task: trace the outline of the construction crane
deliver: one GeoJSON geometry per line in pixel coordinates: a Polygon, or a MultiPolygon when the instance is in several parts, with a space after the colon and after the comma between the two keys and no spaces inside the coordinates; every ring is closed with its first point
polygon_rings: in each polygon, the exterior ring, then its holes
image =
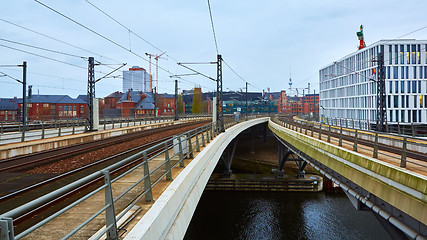
{"type": "Polygon", "coordinates": [[[166,59],[160,57],[166,53],[167,52],[164,52],[159,55],[155,54],[145,53],[148,57],[149,55],[149,81],[150,89],[152,89],[152,81],[151,64],[151,59],[153,56],[156,61],[156,88],[158,92],[158,60],[161,59],[166,59]]]}

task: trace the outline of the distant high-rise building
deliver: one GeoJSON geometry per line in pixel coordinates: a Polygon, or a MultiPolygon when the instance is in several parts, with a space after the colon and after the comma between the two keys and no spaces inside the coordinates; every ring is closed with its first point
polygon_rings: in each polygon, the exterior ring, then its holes
{"type": "Polygon", "coordinates": [[[372,128],[376,121],[377,109],[378,53],[382,52],[384,56],[386,107],[386,122],[392,127],[398,124],[401,126],[426,125],[427,121],[427,40],[400,39],[396,40],[382,40],[346,56],[319,70],[320,90],[320,115],[322,122],[328,119],[340,118],[352,120],[362,128],[372,128]]]}
{"type": "Polygon", "coordinates": [[[152,89],[150,89],[149,76],[145,69],[138,66],[134,66],[131,68],[129,68],[129,71],[123,71],[123,93],[127,92],[128,90],[139,91],[148,92],[152,92],[152,89]]]}

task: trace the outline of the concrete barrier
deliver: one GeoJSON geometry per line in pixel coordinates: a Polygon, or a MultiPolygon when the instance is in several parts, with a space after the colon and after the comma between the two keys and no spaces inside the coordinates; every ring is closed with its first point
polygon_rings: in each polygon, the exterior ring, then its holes
{"type": "Polygon", "coordinates": [[[157,239],[183,239],[199,200],[209,179],[223,152],[230,142],[241,132],[255,125],[262,123],[267,122],[269,118],[261,118],[240,123],[230,128],[225,132],[219,135],[197,155],[185,169],[179,174],[136,225],[124,239],[144,239],[148,240],[157,239]]]}

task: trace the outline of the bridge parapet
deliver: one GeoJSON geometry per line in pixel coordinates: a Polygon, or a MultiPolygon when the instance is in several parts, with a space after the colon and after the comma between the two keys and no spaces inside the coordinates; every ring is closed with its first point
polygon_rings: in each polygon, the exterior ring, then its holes
{"type": "Polygon", "coordinates": [[[309,158],[314,159],[330,169],[336,172],[360,186],[381,199],[425,225],[427,224],[427,177],[404,168],[402,168],[355,151],[350,150],[302,133],[284,127],[270,120],[269,127],[278,138],[293,146],[309,158]]]}

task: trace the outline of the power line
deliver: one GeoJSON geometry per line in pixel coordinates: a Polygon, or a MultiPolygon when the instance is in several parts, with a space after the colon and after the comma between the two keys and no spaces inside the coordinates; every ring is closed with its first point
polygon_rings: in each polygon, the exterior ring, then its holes
{"type": "Polygon", "coordinates": [[[55,50],[44,48],[28,44],[18,42],[1,38],[0,37],[0,41],[3,41],[19,45],[33,48],[45,51],[51,52],[68,56],[79,58],[86,60],[87,60],[87,57],[80,56],[63,52],[55,50]]]}
{"type": "Polygon", "coordinates": [[[25,27],[17,24],[0,18],[0,21],[4,22],[17,27],[31,32],[36,34],[47,38],[61,43],[78,49],[84,51],[98,56],[115,62],[120,62],[120,61],[109,58],[100,54],[94,52],[77,46],[66,42],[56,38],[50,36],[42,33],[25,27]]]}
{"type": "MultiPolygon", "coordinates": [[[[149,62],[149,60],[138,54],[130,49],[129,49],[118,43],[88,27],[71,18],[60,12],[50,7],[43,3],[38,0],[33,0],[48,9],[67,19],[72,22],[91,32],[96,35],[111,43],[112,43],[122,49],[146,61],[147,62],[149,62]]],[[[168,70],[164,68],[159,66],[158,68],[170,74],[174,74],[168,70]]]]}
{"type": "Polygon", "coordinates": [[[213,35],[215,43],[216,49],[217,54],[219,54],[218,46],[215,32],[214,24],[212,14],[210,3],[210,2],[211,1],[207,0],[208,4],[208,5],[210,16],[211,23],[212,27],[213,35]]]}
{"type": "Polygon", "coordinates": [[[30,52],[23,50],[8,46],[1,44],[0,45],[2,47],[3,47],[17,51],[32,55],[43,58],[53,61],[65,64],[79,68],[86,69],[86,68],[81,66],[70,63],[56,59],[45,56],[30,52]]]}
{"type": "Polygon", "coordinates": [[[1,71],[0,72],[0,73],[4,75],[2,76],[0,76],[1,77],[8,77],[21,83],[22,83],[22,81],[7,74],[1,71]]]}

